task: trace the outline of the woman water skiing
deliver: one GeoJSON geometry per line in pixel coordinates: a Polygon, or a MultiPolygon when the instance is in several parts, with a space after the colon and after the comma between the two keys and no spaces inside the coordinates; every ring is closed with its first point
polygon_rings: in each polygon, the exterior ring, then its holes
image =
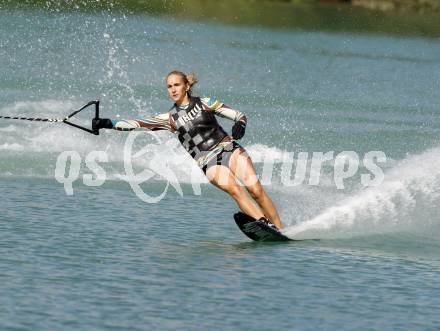
{"type": "Polygon", "coordinates": [[[149,130],[167,130],[177,134],[182,145],[198,164],[210,182],[229,194],[235,200],[242,211],[257,220],[261,220],[271,227],[275,226],[279,229],[283,227],[276,209],[272,201],[265,191],[257,177],[252,161],[243,148],[235,141],[244,137],[247,121],[246,116],[240,112],[229,107],[216,99],[193,97],[191,94],[193,86],[198,82],[194,75],[187,75],[180,71],[173,71],[166,76],[166,84],[169,96],[174,102],[173,106],[167,113],[140,120],[123,120],[97,119],[93,120],[93,130],[98,130],[102,128],[129,131],[138,129],[149,130]],[[232,130],[232,136],[227,134],[217,121],[215,115],[235,121],[232,130]],[[251,197],[245,191],[248,191],[251,197]],[[240,182],[244,185],[244,189],[240,182]]]}

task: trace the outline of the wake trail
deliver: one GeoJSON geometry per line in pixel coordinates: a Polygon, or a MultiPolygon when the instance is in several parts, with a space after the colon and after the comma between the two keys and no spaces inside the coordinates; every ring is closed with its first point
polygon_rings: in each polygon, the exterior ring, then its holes
{"type": "Polygon", "coordinates": [[[440,233],[440,216],[437,211],[440,204],[440,147],[436,147],[418,155],[410,156],[399,162],[395,166],[385,173],[385,179],[379,186],[367,188],[331,207],[311,219],[285,228],[283,233],[293,239],[325,239],[348,238],[355,236],[401,232],[440,233]]]}

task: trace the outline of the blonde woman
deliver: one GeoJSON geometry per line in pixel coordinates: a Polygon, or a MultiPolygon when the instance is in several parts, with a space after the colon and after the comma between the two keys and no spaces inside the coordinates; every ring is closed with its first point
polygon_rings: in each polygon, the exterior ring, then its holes
{"type": "Polygon", "coordinates": [[[235,200],[242,212],[273,227],[280,229],[283,227],[274,204],[263,188],[256,174],[252,161],[243,148],[235,141],[244,137],[247,121],[246,116],[242,113],[227,106],[216,99],[195,97],[192,96],[192,88],[197,82],[195,75],[187,75],[180,71],[173,71],[166,76],[166,84],[169,96],[174,103],[173,107],[166,113],[149,118],[132,120],[121,120],[101,119],[93,120],[93,129],[113,129],[127,131],[139,129],[156,130],[167,130],[177,134],[179,140],[185,149],[195,160],[210,182],[227,193],[235,200]],[[227,134],[217,121],[215,116],[226,118],[235,122],[232,128],[232,135],[227,134]]]}

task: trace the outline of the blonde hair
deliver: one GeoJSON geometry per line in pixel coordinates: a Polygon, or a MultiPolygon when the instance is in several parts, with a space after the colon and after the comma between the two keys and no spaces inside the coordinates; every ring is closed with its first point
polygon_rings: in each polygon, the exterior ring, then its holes
{"type": "Polygon", "coordinates": [[[190,88],[189,89],[188,94],[191,94],[192,92],[193,86],[198,83],[198,80],[195,74],[194,73],[186,74],[184,72],[176,70],[175,70],[171,72],[166,76],[166,80],[172,75],[177,75],[181,77],[185,84],[188,84],[190,88]]]}

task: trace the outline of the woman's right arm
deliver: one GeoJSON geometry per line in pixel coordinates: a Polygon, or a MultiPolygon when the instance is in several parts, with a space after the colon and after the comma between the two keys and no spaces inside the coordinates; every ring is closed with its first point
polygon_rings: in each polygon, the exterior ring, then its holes
{"type": "Polygon", "coordinates": [[[106,129],[113,129],[121,131],[146,130],[154,131],[161,130],[176,131],[173,127],[170,122],[170,118],[169,113],[167,113],[143,119],[128,120],[110,119],[100,119],[92,121],[92,128],[97,130],[105,128],[106,129]]]}

